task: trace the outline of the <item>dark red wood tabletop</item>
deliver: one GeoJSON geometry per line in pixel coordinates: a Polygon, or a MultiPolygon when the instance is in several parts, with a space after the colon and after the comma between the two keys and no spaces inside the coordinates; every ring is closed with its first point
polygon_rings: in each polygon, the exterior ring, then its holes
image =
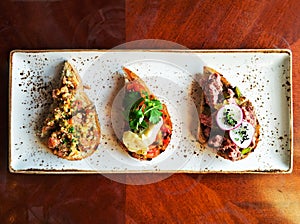
{"type": "MultiPolygon", "coordinates": [[[[300,141],[299,123],[300,113],[300,91],[297,87],[300,82],[300,4],[298,0],[247,0],[243,1],[233,0],[172,0],[153,1],[139,0],[94,1],[66,0],[1,0],[0,6],[0,95],[2,103],[0,116],[0,223],[300,223],[300,141]],[[190,49],[243,49],[247,48],[290,49],[293,55],[294,168],[292,174],[270,174],[266,175],[248,174],[175,174],[161,181],[145,185],[126,185],[112,180],[100,174],[82,175],[47,175],[13,174],[8,171],[9,132],[8,123],[9,111],[8,107],[9,93],[9,51],[16,49],[109,49],[128,42],[142,39],[156,39],[167,40],[184,46],[190,49]]],[[[132,175],[123,175],[123,178],[132,178],[132,175]]],[[[138,48],[150,47],[142,44],[138,48]]]]}

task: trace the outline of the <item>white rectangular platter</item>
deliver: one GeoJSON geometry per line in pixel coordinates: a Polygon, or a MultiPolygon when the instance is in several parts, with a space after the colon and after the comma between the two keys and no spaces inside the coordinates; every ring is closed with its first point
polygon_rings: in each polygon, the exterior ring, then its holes
{"type": "Polygon", "coordinates": [[[122,50],[107,51],[91,50],[13,51],[10,56],[10,119],[9,168],[11,172],[18,173],[152,173],[173,173],[177,172],[194,173],[288,173],[292,171],[293,146],[292,91],[291,51],[275,49],[273,50],[122,50]],[[243,94],[253,103],[261,126],[261,134],[260,141],[256,149],[246,159],[234,162],[226,160],[217,156],[211,151],[198,143],[196,138],[197,122],[197,95],[198,81],[204,65],[214,68],[225,76],[233,86],[238,86],[243,94]],[[59,158],[53,154],[41,144],[38,134],[51,102],[51,92],[56,84],[62,64],[66,59],[78,70],[85,86],[90,86],[85,91],[96,106],[101,126],[101,142],[97,151],[91,156],[81,161],[70,161],[59,158]],[[126,66],[143,78],[151,90],[163,101],[167,104],[173,123],[174,129],[171,142],[166,151],[151,161],[138,161],[128,156],[121,147],[116,138],[113,117],[115,99],[124,83],[123,77],[118,72],[122,66],[126,66]]]}

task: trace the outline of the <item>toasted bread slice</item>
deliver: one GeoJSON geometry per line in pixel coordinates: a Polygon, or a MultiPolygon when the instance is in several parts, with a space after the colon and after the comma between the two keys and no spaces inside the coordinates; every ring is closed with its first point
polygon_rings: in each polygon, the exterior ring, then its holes
{"type": "MultiPolygon", "coordinates": [[[[125,146],[126,150],[129,154],[131,156],[140,160],[151,160],[159,155],[165,151],[171,139],[172,131],[172,122],[169,113],[165,104],[161,103],[161,107],[160,111],[161,115],[160,126],[157,130],[157,133],[154,133],[154,141],[149,144],[146,149],[142,152],[143,151],[133,151],[129,149],[126,145],[123,140],[122,144],[125,146]]],[[[155,95],[151,92],[143,80],[137,75],[133,72],[126,68],[123,68],[125,79],[125,95],[123,103],[124,109],[133,106],[128,104],[128,100],[127,96],[131,94],[139,96],[133,101],[141,100],[139,99],[146,97],[151,100],[155,100],[159,101],[155,95]]],[[[128,120],[124,128],[124,133],[130,131],[131,132],[128,120]]],[[[139,108],[143,108],[143,101],[140,102],[139,108]]]]}
{"type": "Polygon", "coordinates": [[[42,142],[57,156],[68,160],[80,160],[89,156],[95,152],[100,142],[100,126],[97,113],[94,105],[84,91],[84,88],[80,77],[77,71],[72,67],[70,63],[66,61],[64,64],[61,74],[61,79],[59,88],[53,90],[52,94],[53,102],[50,108],[50,112],[44,123],[41,133],[42,142]]]}
{"type": "Polygon", "coordinates": [[[199,109],[198,139],[200,143],[205,145],[209,148],[215,149],[218,155],[226,159],[234,161],[240,160],[246,158],[256,148],[259,141],[260,131],[260,125],[251,102],[243,96],[237,87],[233,87],[230,83],[222,74],[211,68],[205,66],[203,69],[203,75],[200,80],[201,92],[200,97],[201,97],[199,109]],[[243,116],[243,121],[247,122],[253,126],[254,132],[251,142],[246,148],[242,148],[236,144],[236,142],[231,138],[229,132],[232,130],[224,130],[219,127],[216,121],[216,115],[219,109],[226,104],[234,104],[240,106],[243,116]]]}

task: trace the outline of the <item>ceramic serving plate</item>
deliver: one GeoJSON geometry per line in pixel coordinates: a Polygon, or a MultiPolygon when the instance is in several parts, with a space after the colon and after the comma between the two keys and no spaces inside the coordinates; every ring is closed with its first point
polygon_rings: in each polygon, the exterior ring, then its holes
{"type": "Polygon", "coordinates": [[[86,50],[20,51],[13,51],[10,56],[10,125],[9,168],[11,172],[20,173],[169,173],[177,172],[200,173],[288,173],[292,171],[293,146],[292,135],[292,98],[291,51],[277,50],[155,50],[116,50],[112,51],[86,50]],[[261,139],[255,151],[243,160],[235,162],[228,161],[217,156],[211,151],[198,143],[196,139],[197,127],[197,106],[199,102],[199,86],[198,82],[204,65],[214,68],[225,76],[233,86],[238,85],[241,91],[254,105],[261,127],[261,139]],[[96,106],[101,126],[102,135],[100,144],[97,151],[90,157],[80,161],[70,161],[59,158],[51,153],[47,148],[40,143],[39,134],[44,119],[47,115],[51,100],[52,89],[56,86],[62,64],[67,59],[78,71],[86,87],[85,91],[96,106]],[[167,105],[173,122],[174,129],[171,142],[166,151],[151,161],[139,161],[128,156],[121,147],[118,140],[120,101],[119,96],[124,84],[123,78],[119,71],[122,66],[126,66],[143,78],[152,91],[167,105]]]}

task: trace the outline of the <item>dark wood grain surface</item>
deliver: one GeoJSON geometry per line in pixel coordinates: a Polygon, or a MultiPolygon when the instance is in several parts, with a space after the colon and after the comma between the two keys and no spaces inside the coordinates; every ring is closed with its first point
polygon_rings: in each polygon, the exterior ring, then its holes
{"type": "MultiPolygon", "coordinates": [[[[248,1],[206,0],[196,1],[180,0],[172,1],[120,0],[116,1],[38,0],[5,0],[0,2],[0,95],[2,103],[0,114],[0,223],[300,223],[300,180],[299,109],[300,59],[300,4],[298,0],[248,1]],[[14,49],[70,49],[74,48],[101,49],[109,49],[123,43],[144,39],[159,39],[171,41],[191,49],[272,48],[287,48],[292,50],[293,56],[294,155],[294,169],[292,174],[243,175],[235,174],[175,174],[168,178],[156,183],[145,185],[125,185],[111,180],[101,175],[29,175],[11,174],[8,170],[8,108],[9,52],[14,49]]],[[[122,178],[137,178],[128,174],[122,178]]]]}

